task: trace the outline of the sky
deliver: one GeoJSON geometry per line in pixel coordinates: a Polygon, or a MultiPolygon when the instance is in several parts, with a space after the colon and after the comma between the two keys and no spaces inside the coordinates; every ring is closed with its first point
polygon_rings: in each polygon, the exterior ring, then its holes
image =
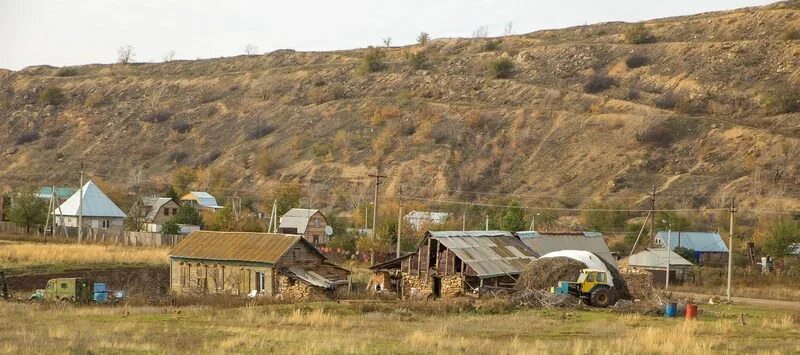
{"type": "Polygon", "coordinates": [[[616,0],[571,0],[549,1],[521,0],[410,0],[394,1],[372,0],[299,0],[287,1],[199,0],[0,0],[0,68],[18,70],[27,66],[44,64],[57,66],[116,62],[119,47],[130,45],[134,48],[136,62],[159,62],[166,54],[174,50],[174,59],[214,58],[244,54],[247,44],[257,46],[259,54],[278,49],[313,50],[338,50],[381,45],[384,38],[390,37],[393,45],[412,44],[421,31],[430,33],[432,38],[453,37],[469,37],[476,28],[486,25],[490,36],[500,35],[507,23],[512,22],[514,34],[522,34],[538,30],[614,21],[636,22],[649,19],[768,4],[776,0],[672,0],[668,1],[616,0]]]}

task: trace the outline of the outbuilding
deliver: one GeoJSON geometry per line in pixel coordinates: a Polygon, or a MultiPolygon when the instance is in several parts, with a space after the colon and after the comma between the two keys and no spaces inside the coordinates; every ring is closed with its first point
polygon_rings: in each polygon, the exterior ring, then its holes
{"type": "Polygon", "coordinates": [[[664,285],[666,280],[667,265],[669,264],[670,272],[670,282],[683,282],[690,273],[693,264],[673,251],[669,251],[664,248],[650,248],[630,256],[627,260],[627,267],[634,270],[646,270],[652,274],[652,281],[654,285],[664,285]]]}
{"type": "Polygon", "coordinates": [[[323,245],[327,244],[330,230],[325,217],[318,209],[310,209],[292,208],[283,215],[280,219],[280,223],[278,229],[280,233],[301,235],[310,242],[315,245],[323,245]]]}
{"type": "Polygon", "coordinates": [[[205,294],[218,293],[261,295],[292,299],[326,298],[338,286],[347,284],[350,271],[326,261],[326,257],[301,236],[266,233],[197,231],[190,234],[170,250],[170,290],[176,294],[205,294]]]}

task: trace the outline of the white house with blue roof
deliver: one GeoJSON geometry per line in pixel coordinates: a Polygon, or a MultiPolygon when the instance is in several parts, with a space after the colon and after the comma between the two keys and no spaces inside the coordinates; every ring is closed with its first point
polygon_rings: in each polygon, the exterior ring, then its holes
{"type": "Polygon", "coordinates": [[[670,236],[669,246],[673,251],[677,248],[686,248],[695,252],[694,259],[698,264],[713,263],[726,261],[729,250],[723,239],[719,233],[714,232],[658,231],[655,237],[655,244],[660,247],[667,248],[667,236],[670,236]]]}

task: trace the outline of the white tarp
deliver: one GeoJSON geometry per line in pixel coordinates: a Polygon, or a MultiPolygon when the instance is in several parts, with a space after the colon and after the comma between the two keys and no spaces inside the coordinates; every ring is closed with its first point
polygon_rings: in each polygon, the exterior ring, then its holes
{"type": "Polygon", "coordinates": [[[539,258],[565,257],[582,262],[590,269],[605,271],[608,276],[608,282],[610,286],[614,287],[613,277],[604,263],[598,256],[590,252],[581,250],[562,250],[549,253],[542,256],[539,258]]]}

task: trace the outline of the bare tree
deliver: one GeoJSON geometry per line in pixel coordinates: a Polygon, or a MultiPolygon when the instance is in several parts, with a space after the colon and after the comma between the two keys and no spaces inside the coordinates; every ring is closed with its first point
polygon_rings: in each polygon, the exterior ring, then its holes
{"type": "Polygon", "coordinates": [[[417,39],[417,43],[421,45],[427,45],[430,40],[430,35],[426,32],[422,32],[418,35],[417,39]]]}
{"type": "Polygon", "coordinates": [[[506,36],[514,34],[513,33],[513,22],[508,22],[505,27],[503,32],[506,36]]]}
{"type": "Polygon", "coordinates": [[[120,47],[118,50],[118,62],[122,64],[127,64],[131,62],[134,58],[135,56],[134,48],[130,45],[125,45],[127,46],[120,47]]]}
{"type": "Polygon", "coordinates": [[[486,26],[481,26],[477,28],[472,32],[472,37],[475,38],[484,38],[488,37],[488,27],[486,26]]]}
{"type": "Polygon", "coordinates": [[[173,61],[175,56],[175,52],[174,50],[170,50],[167,54],[163,55],[162,58],[163,62],[169,62],[173,61]]]}
{"type": "Polygon", "coordinates": [[[257,54],[258,50],[258,47],[252,44],[247,44],[245,47],[245,54],[248,55],[253,55],[257,54]]]}
{"type": "Polygon", "coordinates": [[[383,39],[383,42],[386,47],[390,47],[391,45],[392,39],[391,37],[387,37],[383,39]]]}

